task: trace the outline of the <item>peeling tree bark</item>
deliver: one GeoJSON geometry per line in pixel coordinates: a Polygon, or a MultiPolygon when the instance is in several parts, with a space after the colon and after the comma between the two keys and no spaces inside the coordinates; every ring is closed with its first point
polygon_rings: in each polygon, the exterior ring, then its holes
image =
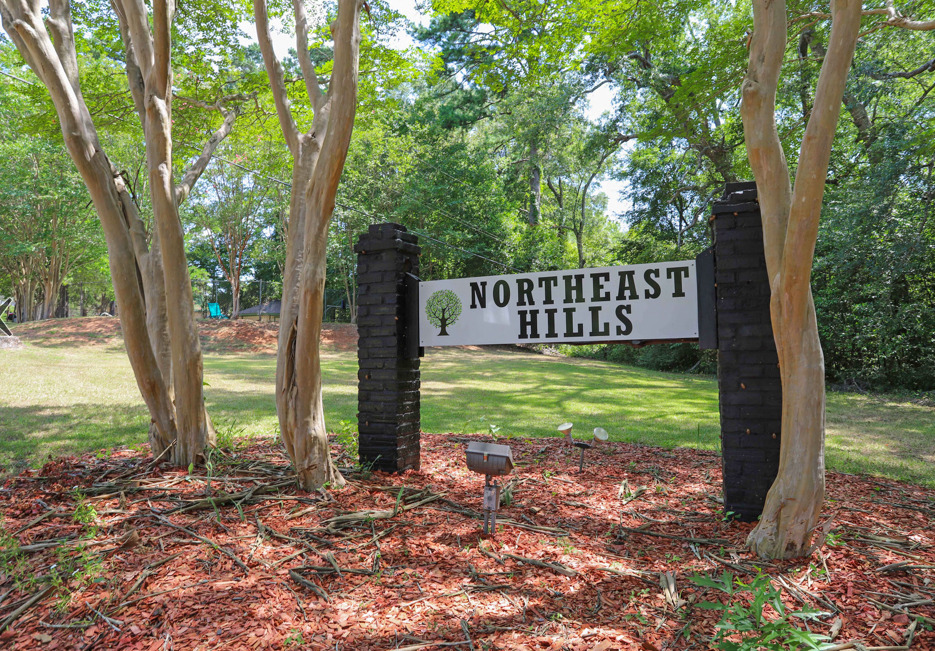
{"type": "Polygon", "coordinates": [[[754,25],[749,64],[743,86],[742,118],[749,159],[756,179],[763,222],[765,256],[771,288],[771,314],[783,385],[782,438],[778,476],[767,496],[761,520],[748,537],[747,545],[763,558],[799,557],[810,552],[811,540],[824,499],[824,366],[810,286],[810,276],[831,146],[839,116],[847,76],[860,27],[861,7],[859,0],[836,0],[832,4],[832,28],[827,55],[821,69],[812,110],[803,139],[794,188],[790,184],[789,170],[776,128],[775,101],[787,36],[786,2],[775,0],[754,0],[754,25]]]}
{"type": "Polygon", "coordinates": [[[296,23],[297,52],[308,96],[314,111],[312,127],[306,134],[299,131],[289,105],[282,68],[273,51],[268,24],[268,14],[265,0],[254,0],[254,13],[260,47],[270,81],[280,125],[293,158],[293,167],[276,377],[276,396],[281,436],[287,452],[295,467],[299,485],[308,491],[326,484],[339,486],[345,483],[330,457],[322,405],[322,391],[319,347],[323,308],[328,228],[334,209],[336,193],[348,150],[356,110],[358,65],[360,39],[359,20],[362,2],[358,0],[339,0],[337,17],[331,26],[334,43],[334,63],[327,94],[322,90],[308,51],[308,25],[302,0],[294,0],[293,7],[296,23]]]}

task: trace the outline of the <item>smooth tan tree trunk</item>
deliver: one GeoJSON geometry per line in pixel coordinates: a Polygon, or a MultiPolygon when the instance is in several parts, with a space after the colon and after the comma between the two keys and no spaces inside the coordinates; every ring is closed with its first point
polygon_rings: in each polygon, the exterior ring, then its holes
{"type": "Polygon", "coordinates": [[[829,48],[820,72],[814,103],[802,143],[794,189],[790,183],[789,170],[777,132],[775,118],[776,95],[786,43],[786,3],[779,0],[754,0],[754,25],[749,64],[743,87],[742,117],[748,154],[756,181],[763,224],[765,254],[771,289],[771,315],[783,386],[782,435],[778,475],[767,496],[761,519],[748,538],[747,545],[762,558],[784,558],[808,555],[825,496],[824,460],[825,406],[824,365],[810,285],[810,277],[830,152],[847,76],[860,27],[861,5],[857,0],[836,0],[832,4],[832,27],[829,48]]]}
{"type": "Polygon", "coordinates": [[[323,92],[308,52],[308,27],[303,0],[293,0],[293,7],[296,23],[297,53],[308,97],[315,112],[311,128],[306,134],[299,131],[288,103],[283,72],[272,48],[265,0],[253,0],[258,39],[270,82],[282,131],[293,158],[293,168],[276,375],[276,397],[281,436],[286,450],[295,467],[299,485],[308,491],[326,484],[339,487],[345,482],[331,460],[322,403],[322,385],[319,350],[327,263],[327,238],[337,190],[349,146],[356,108],[359,46],[360,42],[359,19],[362,2],[358,0],[339,0],[337,16],[331,26],[334,43],[334,62],[328,90],[323,92]]]}
{"type": "Polygon", "coordinates": [[[215,147],[228,132],[235,116],[225,115],[224,125],[213,136],[178,188],[173,183],[171,153],[171,78],[169,34],[174,6],[163,0],[154,0],[152,26],[145,4],[136,0],[114,0],[127,55],[127,72],[134,104],[143,123],[156,227],[152,236],[152,247],[148,249],[143,222],[123,180],[104,153],[80,89],[73,28],[68,0],[50,0],[47,17],[38,0],[0,0],[0,14],[4,27],[21,54],[49,91],[60,121],[66,147],[87,186],[105,234],[110,268],[126,350],[139,388],[152,418],[149,436],[154,455],[159,456],[171,446],[170,460],[182,467],[199,461],[206,443],[212,442],[214,432],[204,408],[201,353],[195,327],[190,283],[177,206],[204,169],[215,147]]]}

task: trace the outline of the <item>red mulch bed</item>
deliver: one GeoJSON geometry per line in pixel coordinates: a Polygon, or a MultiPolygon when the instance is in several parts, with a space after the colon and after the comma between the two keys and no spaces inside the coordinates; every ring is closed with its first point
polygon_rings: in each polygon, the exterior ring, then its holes
{"type": "MultiPolygon", "coordinates": [[[[560,440],[512,440],[516,469],[512,504],[503,509],[496,539],[482,539],[477,518],[484,478],[466,471],[463,435],[424,435],[422,471],[399,474],[352,475],[346,488],[309,494],[294,490],[279,445],[264,442],[218,455],[209,490],[204,473],[153,467],[146,452],[127,450],[50,461],[45,467],[7,480],[0,492],[0,523],[24,548],[18,569],[9,557],[0,570],[0,621],[13,616],[9,628],[0,634],[0,647],[19,649],[393,649],[710,649],[719,613],[697,607],[699,601],[723,599],[718,592],[690,583],[691,574],[730,572],[749,581],[756,566],[766,569],[791,610],[806,604],[828,613],[810,627],[820,634],[839,627],[834,643],[898,649],[912,635],[912,649],[935,649],[934,622],[935,490],[829,472],[826,517],[833,515],[833,541],[805,560],[761,564],[742,548],[751,524],[723,521],[717,501],[721,480],[718,456],[685,448],[672,450],[613,443],[588,453],[584,474],[577,473],[577,453],[560,440]],[[85,555],[103,563],[98,579],[67,580],[31,606],[26,600],[46,588],[52,565],[69,568],[78,536],[85,536],[85,555]],[[96,532],[75,520],[77,488],[96,512],[96,532]],[[674,573],[677,592],[668,599],[659,586],[661,573],[674,573]],[[199,502],[208,494],[216,499],[247,491],[240,504],[199,502]],[[31,575],[39,581],[17,586],[12,578],[31,575]],[[363,511],[340,522],[331,517],[363,511]]],[[[350,458],[336,445],[340,464],[350,458]]]]}
{"type": "MultiPolygon", "coordinates": [[[[99,345],[122,346],[122,338],[119,318],[110,317],[84,317],[82,318],[52,319],[13,325],[15,332],[25,343],[43,346],[99,345]]],[[[227,353],[231,352],[276,353],[279,323],[239,320],[199,320],[198,325],[202,347],[207,352],[227,353]]],[[[323,323],[321,339],[323,345],[343,350],[356,349],[357,331],[355,325],[335,323],[323,323]]]]}

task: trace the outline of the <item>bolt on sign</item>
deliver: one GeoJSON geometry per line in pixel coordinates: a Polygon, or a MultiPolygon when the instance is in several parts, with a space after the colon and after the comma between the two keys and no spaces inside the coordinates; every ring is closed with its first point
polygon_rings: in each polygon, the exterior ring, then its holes
{"type": "Polygon", "coordinates": [[[698,339],[699,324],[696,261],[672,262],[421,282],[419,286],[420,344],[424,346],[481,345],[520,343],[580,343],[698,339]]]}

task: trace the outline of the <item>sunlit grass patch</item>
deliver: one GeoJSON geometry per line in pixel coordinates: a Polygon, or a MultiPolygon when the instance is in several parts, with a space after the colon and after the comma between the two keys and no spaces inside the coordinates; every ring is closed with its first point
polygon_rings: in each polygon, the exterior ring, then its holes
{"type": "MultiPolygon", "coordinates": [[[[716,379],[710,377],[655,372],[593,360],[561,358],[499,349],[429,349],[422,363],[422,429],[428,432],[490,432],[492,426],[500,437],[557,437],[557,425],[572,420],[576,436],[590,436],[594,427],[605,427],[612,440],[671,447],[680,446],[719,451],[719,422],[716,379]]],[[[7,466],[16,460],[39,464],[51,454],[77,453],[122,445],[145,445],[149,420],[124,351],[114,347],[29,347],[0,354],[0,373],[8,380],[0,401],[0,464],[7,466]]],[[[935,409],[901,399],[829,392],[828,397],[826,455],[829,469],[875,475],[935,486],[935,409]]],[[[244,437],[275,437],[278,431],[274,397],[276,358],[270,354],[210,354],[205,356],[205,391],[209,412],[218,429],[244,437]]],[[[326,349],[322,356],[326,420],[337,431],[342,421],[357,422],[357,352],[326,349]]]]}

